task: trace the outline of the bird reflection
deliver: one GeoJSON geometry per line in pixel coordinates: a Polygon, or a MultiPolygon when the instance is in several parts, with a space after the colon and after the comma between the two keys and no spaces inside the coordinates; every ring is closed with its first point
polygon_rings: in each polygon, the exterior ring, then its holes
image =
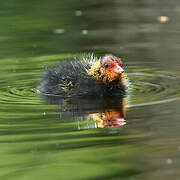
{"type": "Polygon", "coordinates": [[[62,118],[67,118],[73,121],[77,121],[77,128],[80,129],[100,128],[117,127],[123,126],[126,125],[125,115],[126,113],[126,100],[124,97],[108,98],[103,98],[89,97],[83,98],[85,97],[73,98],[66,98],[66,99],[49,96],[44,96],[44,98],[47,104],[58,104],[61,119],[62,118]]]}
{"type": "Polygon", "coordinates": [[[91,118],[95,120],[95,121],[99,121],[97,122],[97,126],[98,128],[113,127],[117,127],[126,125],[126,122],[124,118],[125,116],[125,112],[123,110],[125,109],[119,109],[119,111],[116,109],[112,109],[110,110],[106,110],[103,112],[101,112],[89,114],[88,118],[91,118]]]}

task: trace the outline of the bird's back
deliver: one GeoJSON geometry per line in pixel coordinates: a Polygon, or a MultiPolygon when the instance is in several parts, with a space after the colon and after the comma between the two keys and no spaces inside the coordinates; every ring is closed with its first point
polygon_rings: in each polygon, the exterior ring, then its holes
{"type": "Polygon", "coordinates": [[[78,59],[76,59],[69,61],[63,62],[56,66],[51,67],[46,69],[44,73],[39,87],[39,91],[44,94],[49,95],[55,95],[65,97],[80,96],[84,95],[95,96],[104,96],[120,94],[124,94],[125,90],[124,87],[120,88],[115,88],[109,87],[106,85],[102,83],[97,81],[91,76],[87,73],[87,70],[89,70],[96,59],[91,55],[78,59]]]}

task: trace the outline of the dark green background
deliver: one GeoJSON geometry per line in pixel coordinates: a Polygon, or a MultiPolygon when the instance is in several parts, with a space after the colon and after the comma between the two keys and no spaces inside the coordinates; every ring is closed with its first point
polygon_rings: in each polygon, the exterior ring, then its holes
{"type": "Polygon", "coordinates": [[[73,179],[77,180],[134,179],[155,179],[160,180],[179,179],[180,155],[180,133],[179,91],[180,87],[179,72],[180,63],[179,59],[180,51],[180,2],[176,0],[171,1],[163,0],[140,1],[130,0],[100,0],[72,0],[62,1],[33,0],[29,1],[25,0],[1,0],[0,7],[0,179],[7,180],[29,180],[42,179],[46,180],[73,179]],[[35,92],[40,80],[44,67],[56,64],[62,59],[89,52],[94,52],[96,56],[111,53],[124,58],[125,71],[129,73],[129,77],[131,84],[131,90],[126,118],[127,126],[116,128],[94,129],[87,128],[88,105],[79,115],[59,112],[60,105],[47,105],[40,95],[35,92]],[[168,22],[162,22],[158,19],[162,16],[168,16],[168,22]],[[79,11],[83,12],[81,16],[76,15],[79,11]],[[62,29],[64,33],[56,33],[62,29]]]}

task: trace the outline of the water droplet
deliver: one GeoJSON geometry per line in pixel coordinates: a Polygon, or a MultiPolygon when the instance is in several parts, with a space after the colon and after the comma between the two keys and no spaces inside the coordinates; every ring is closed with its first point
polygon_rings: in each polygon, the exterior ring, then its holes
{"type": "Polygon", "coordinates": [[[169,158],[167,160],[167,164],[172,164],[173,160],[169,158]]]}
{"type": "Polygon", "coordinates": [[[82,11],[80,10],[76,10],[75,13],[76,16],[82,16],[82,11]]]}
{"type": "Polygon", "coordinates": [[[82,30],[82,32],[81,32],[83,35],[87,35],[88,34],[88,30],[82,30]]]}
{"type": "Polygon", "coordinates": [[[36,93],[41,93],[37,88],[36,93]]]}
{"type": "Polygon", "coordinates": [[[167,16],[159,16],[158,19],[160,22],[164,23],[170,20],[169,19],[167,16]]]}
{"type": "Polygon", "coordinates": [[[52,31],[55,33],[58,34],[62,34],[66,31],[63,29],[56,29],[52,31]]]}

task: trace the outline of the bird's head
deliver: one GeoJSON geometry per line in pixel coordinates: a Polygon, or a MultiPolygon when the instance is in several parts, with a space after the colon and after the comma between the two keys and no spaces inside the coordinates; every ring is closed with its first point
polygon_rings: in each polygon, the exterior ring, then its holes
{"type": "Polygon", "coordinates": [[[95,62],[90,69],[87,70],[88,74],[92,76],[98,81],[103,83],[106,84],[114,86],[120,86],[124,83],[123,80],[125,76],[124,77],[124,72],[123,67],[122,69],[123,64],[121,59],[115,56],[111,55],[104,55],[106,56],[102,57],[95,62]]]}
{"type": "Polygon", "coordinates": [[[123,64],[121,59],[112,55],[107,55],[103,57],[103,59],[102,57],[100,61],[101,65],[105,72],[107,72],[107,73],[112,75],[113,76],[118,78],[119,77],[123,74],[124,71],[122,67],[123,67],[123,64]]]}

